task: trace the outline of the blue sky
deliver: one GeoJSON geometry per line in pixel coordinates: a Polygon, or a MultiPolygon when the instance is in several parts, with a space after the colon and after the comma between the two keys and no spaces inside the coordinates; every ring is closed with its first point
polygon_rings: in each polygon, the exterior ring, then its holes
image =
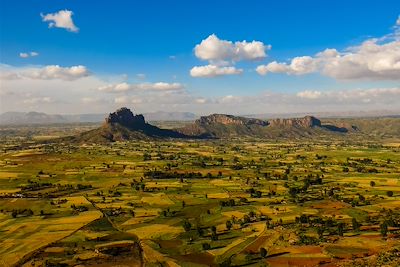
{"type": "Polygon", "coordinates": [[[62,1],[26,0],[22,1],[1,1],[0,12],[1,29],[0,40],[0,61],[3,75],[0,111],[33,109],[53,113],[72,113],[85,110],[89,102],[93,109],[86,112],[104,112],[121,104],[132,105],[143,111],[156,109],[190,111],[201,113],[213,112],[254,113],[309,111],[307,107],[314,103],[320,109],[342,110],[385,109],[399,109],[399,102],[387,102],[386,98],[391,99],[398,94],[400,72],[398,52],[400,1],[183,1],[62,1]],[[235,43],[245,41],[245,47],[255,40],[265,52],[265,56],[232,55],[221,60],[217,54],[213,54],[215,58],[208,60],[204,53],[216,52],[209,47],[231,41],[231,49],[239,49],[235,43]],[[344,92],[356,96],[355,90],[374,90],[381,89],[378,103],[371,97],[362,103],[347,101],[330,105],[329,97],[337,101],[344,92]],[[349,65],[346,56],[349,52],[354,54],[360,74],[350,76],[330,67],[340,56],[340,71],[349,65]],[[45,15],[58,16],[62,10],[71,11],[70,18],[76,29],[60,26],[48,27],[54,20],[45,20],[45,15]],[[72,66],[83,66],[82,75],[64,77],[48,75],[46,66],[60,66],[55,72],[68,72],[72,66]],[[313,58],[299,64],[307,64],[305,71],[288,67],[294,58],[305,56],[313,58]],[[197,66],[213,66],[213,70],[221,70],[223,74],[205,74],[203,67],[197,76],[191,74],[191,69],[197,66]],[[374,42],[380,51],[366,55],[363,43],[374,38],[383,38],[374,42]],[[218,38],[203,47],[203,58],[197,55],[195,47],[213,34],[218,38]],[[321,59],[315,55],[329,48],[337,50],[338,55],[329,55],[329,59],[321,59]],[[264,105],[259,99],[271,94],[275,96],[274,104],[278,108],[264,105]],[[390,62],[391,66],[372,66],[368,62],[390,62]],[[125,83],[124,90],[114,90],[116,85],[125,83]],[[39,72],[44,69],[47,75],[32,75],[39,72]],[[9,78],[11,73],[17,73],[18,78],[9,78]],[[32,52],[39,54],[34,56],[23,54],[32,52]],[[152,85],[165,82],[160,88],[152,85]],[[227,68],[235,74],[226,74],[227,68]],[[268,65],[275,60],[278,65],[268,65]],[[368,65],[368,72],[362,64],[368,65]],[[61,89],[51,89],[54,85],[61,89]]]}

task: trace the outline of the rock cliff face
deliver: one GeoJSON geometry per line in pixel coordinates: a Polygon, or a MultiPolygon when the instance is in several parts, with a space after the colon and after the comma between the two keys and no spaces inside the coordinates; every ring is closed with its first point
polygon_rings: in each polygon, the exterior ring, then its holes
{"type": "Polygon", "coordinates": [[[208,116],[203,116],[198,120],[195,122],[201,125],[223,124],[224,125],[254,125],[267,126],[268,124],[267,122],[262,120],[249,118],[240,117],[232,116],[234,115],[217,114],[213,114],[208,116]]]}
{"type": "Polygon", "coordinates": [[[344,133],[348,131],[346,128],[340,128],[333,125],[322,125],[320,120],[312,116],[307,116],[303,118],[277,119],[273,119],[268,121],[243,117],[237,117],[232,115],[216,114],[202,117],[194,122],[194,123],[177,130],[182,133],[191,136],[195,135],[207,138],[222,138],[246,136],[249,137],[274,138],[285,137],[289,138],[306,137],[326,133],[328,134],[338,132],[344,133]]]}
{"type": "Polygon", "coordinates": [[[140,114],[138,115],[134,115],[131,110],[125,107],[123,107],[114,112],[109,114],[105,121],[106,124],[119,124],[126,127],[130,128],[137,129],[143,128],[146,124],[144,117],[140,114]]]}
{"type": "Polygon", "coordinates": [[[321,121],[318,119],[312,116],[307,116],[303,118],[279,119],[274,119],[269,121],[270,126],[275,127],[302,127],[306,128],[317,127],[321,127],[321,121]]]}

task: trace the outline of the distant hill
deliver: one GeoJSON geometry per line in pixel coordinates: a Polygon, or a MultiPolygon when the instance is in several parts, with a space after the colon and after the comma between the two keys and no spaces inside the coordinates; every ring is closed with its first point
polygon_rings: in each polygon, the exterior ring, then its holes
{"type": "Polygon", "coordinates": [[[348,125],[342,125],[338,126],[331,124],[323,125],[320,120],[312,116],[307,116],[303,118],[279,119],[268,120],[270,121],[223,114],[213,114],[208,116],[204,116],[197,120],[192,124],[176,130],[187,135],[215,138],[220,138],[248,136],[267,138],[292,137],[309,137],[322,134],[337,134],[357,131],[358,130],[356,126],[348,125]]]}
{"type": "Polygon", "coordinates": [[[67,123],[68,121],[66,118],[60,115],[50,115],[45,113],[35,112],[7,112],[0,115],[0,124],[39,124],[62,123],[67,123]]]}
{"type": "Polygon", "coordinates": [[[273,113],[255,114],[241,115],[247,117],[263,119],[284,118],[300,118],[306,116],[311,116],[309,115],[315,116],[319,118],[363,118],[386,117],[395,117],[400,118],[400,110],[395,111],[393,110],[374,110],[370,111],[347,111],[325,112],[312,112],[290,113],[273,113]]]}
{"type": "MultiPolygon", "coordinates": [[[[3,125],[46,124],[61,123],[98,123],[103,122],[107,114],[78,114],[74,115],[70,114],[63,115],[55,114],[49,114],[37,112],[7,112],[0,115],[0,124],[3,125]]],[[[199,117],[193,113],[187,112],[170,112],[156,111],[158,112],[145,113],[143,114],[148,121],[192,121],[199,117]]]]}

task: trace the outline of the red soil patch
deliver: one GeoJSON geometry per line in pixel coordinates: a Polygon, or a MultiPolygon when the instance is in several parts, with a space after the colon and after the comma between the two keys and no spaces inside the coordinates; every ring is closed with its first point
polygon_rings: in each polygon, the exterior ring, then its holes
{"type": "Polygon", "coordinates": [[[272,266],[276,267],[299,266],[299,267],[318,266],[321,264],[328,263],[331,261],[329,258],[314,258],[296,257],[292,256],[288,257],[281,257],[277,256],[279,257],[272,257],[267,259],[267,262],[272,266]]]}

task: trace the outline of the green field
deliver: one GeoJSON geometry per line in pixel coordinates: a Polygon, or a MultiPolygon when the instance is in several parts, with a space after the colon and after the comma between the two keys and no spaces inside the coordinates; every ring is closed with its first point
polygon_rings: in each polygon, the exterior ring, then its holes
{"type": "MultiPolygon", "coordinates": [[[[156,141],[116,143],[109,145],[77,145],[54,143],[43,144],[23,142],[18,138],[6,138],[1,141],[0,171],[0,266],[175,266],[338,266],[355,264],[361,260],[392,256],[392,251],[399,248],[400,218],[400,141],[393,139],[386,142],[341,140],[270,140],[248,139],[189,141],[156,141]]],[[[40,139],[58,132],[52,127],[50,133],[40,131],[41,137],[29,137],[40,139]]]]}

